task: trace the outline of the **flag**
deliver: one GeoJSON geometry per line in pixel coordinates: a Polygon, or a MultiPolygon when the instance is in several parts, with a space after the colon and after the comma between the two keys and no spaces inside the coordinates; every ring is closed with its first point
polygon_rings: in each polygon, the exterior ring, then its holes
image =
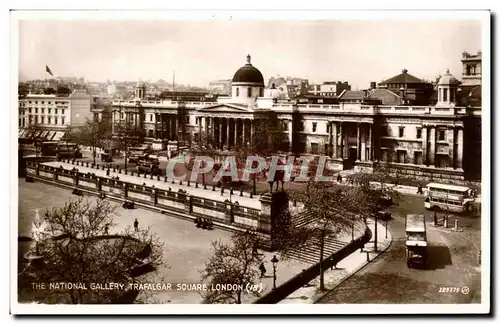
{"type": "Polygon", "coordinates": [[[53,74],[49,67],[46,65],[46,72],[50,74],[52,77],[53,75],[53,74]]]}

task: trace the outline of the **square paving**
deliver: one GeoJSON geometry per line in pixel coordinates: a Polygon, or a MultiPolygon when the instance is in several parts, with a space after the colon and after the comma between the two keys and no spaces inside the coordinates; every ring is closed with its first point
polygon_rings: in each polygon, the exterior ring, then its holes
{"type": "MultiPolygon", "coordinates": [[[[193,284],[200,283],[200,271],[211,254],[211,241],[219,239],[225,241],[229,240],[231,233],[220,229],[208,230],[199,229],[192,223],[181,219],[142,209],[136,209],[130,210],[121,208],[120,204],[110,201],[112,205],[117,207],[114,219],[116,226],[110,229],[110,234],[118,232],[128,226],[132,227],[135,217],[139,222],[139,228],[151,227],[152,231],[156,233],[164,244],[164,262],[170,267],[162,269],[160,273],[163,277],[163,283],[171,283],[173,291],[161,291],[153,297],[161,303],[201,303],[202,298],[197,291],[177,291],[173,288],[178,284],[193,284]]],[[[19,184],[19,235],[30,236],[31,224],[36,209],[38,209],[41,217],[47,208],[62,207],[69,199],[76,199],[69,190],[38,182],[27,183],[21,178],[19,184]]],[[[291,259],[290,261],[280,261],[277,270],[277,286],[311,265],[291,259]]],[[[267,269],[266,277],[261,280],[264,294],[272,288],[272,253],[263,252],[265,257],[265,265],[267,269]]],[[[95,200],[95,197],[86,197],[84,199],[95,200]]]]}

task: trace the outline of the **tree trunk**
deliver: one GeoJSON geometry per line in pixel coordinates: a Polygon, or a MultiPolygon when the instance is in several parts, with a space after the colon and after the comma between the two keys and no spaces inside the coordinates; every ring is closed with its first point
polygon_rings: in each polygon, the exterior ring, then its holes
{"type": "Polygon", "coordinates": [[[324,232],[321,236],[320,243],[320,288],[318,288],[322,291],[326,290],[325,289],[324,282],[324,271],[322,261],[323,263],[324,255],[324,245],[325,237],[324,232]]]}

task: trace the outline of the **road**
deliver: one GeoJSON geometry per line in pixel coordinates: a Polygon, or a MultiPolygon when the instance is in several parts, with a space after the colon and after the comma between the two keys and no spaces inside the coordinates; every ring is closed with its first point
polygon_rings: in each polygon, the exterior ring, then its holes
{"type": "Polygon", "coordinates": [[[392,208],[393,220],[389,221],[389,227],[393,240],[388,250],[371,263],[323,297],[318,303],[398,303],[480,303],[481,275],[476,261],[478,247],[480,246],[480,216],[451,216],[449,229],[432,226],[433,215],[423,207],[423,197],[404,196],[398,206],[392,208]],[[405,215],[409,213],[417,213],[426,215],[429,246],[429,268],[424,270],[407,268],[405,256],[405,215]],[[458,219],[458,226],[464,230],[460,232],[451,231],[455,219],[458,219]],[[450,291],[461,290],[457,292],[443,292],[450,291]]]}

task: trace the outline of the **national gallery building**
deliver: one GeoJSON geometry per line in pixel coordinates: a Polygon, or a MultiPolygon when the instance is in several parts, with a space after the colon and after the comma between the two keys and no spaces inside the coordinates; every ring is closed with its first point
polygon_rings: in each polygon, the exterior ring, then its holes
{"type": "Polygon", "coordinates": [[[136,87],[134,100],[115,100],[112,104],[112,127],[115,134],[119,125],[140,129],[144,142],[152,143],[153,149],[164,150],[169,142],[179,140],[181,132],[179,120],[184,119],[182,139],[195,143],[204,138],[211,138],[217,149],[229,151],[235,147],[249,145],[255,135],[255,122],[264,111],[273,111],[279,119],[284,140],[283,144],[291,153],[293,148],[300,147],[300,153],[328,155],[328,167],[336,169],[365,169],[372,170],[380,165],[387,165],[417,177],[448,181],[479,180],[481,171],[481,80],[480,53],[473,55],[463,52],[463,83],[447,72],[441,76],[436,86],[412,76],[405,69],[400,75],[380,83],[379,88],[362,91],[346,90],[336,98],[324,98],[312,95],[281,100],[279,90],[274,87],[265,88],[263,75],[251,62],[251,57],[247,55],[246,64],[236,71],[232,79],[230,96],[209,97],[191,101],[174,95],[170,98],[159,101],[146,100],[146,84],[139,82],[136,87]],[[425,96],[429,97],[429,104],[420,104],[425,96]],[[300,114],[300,124],[294,122],[300,114]]]}

